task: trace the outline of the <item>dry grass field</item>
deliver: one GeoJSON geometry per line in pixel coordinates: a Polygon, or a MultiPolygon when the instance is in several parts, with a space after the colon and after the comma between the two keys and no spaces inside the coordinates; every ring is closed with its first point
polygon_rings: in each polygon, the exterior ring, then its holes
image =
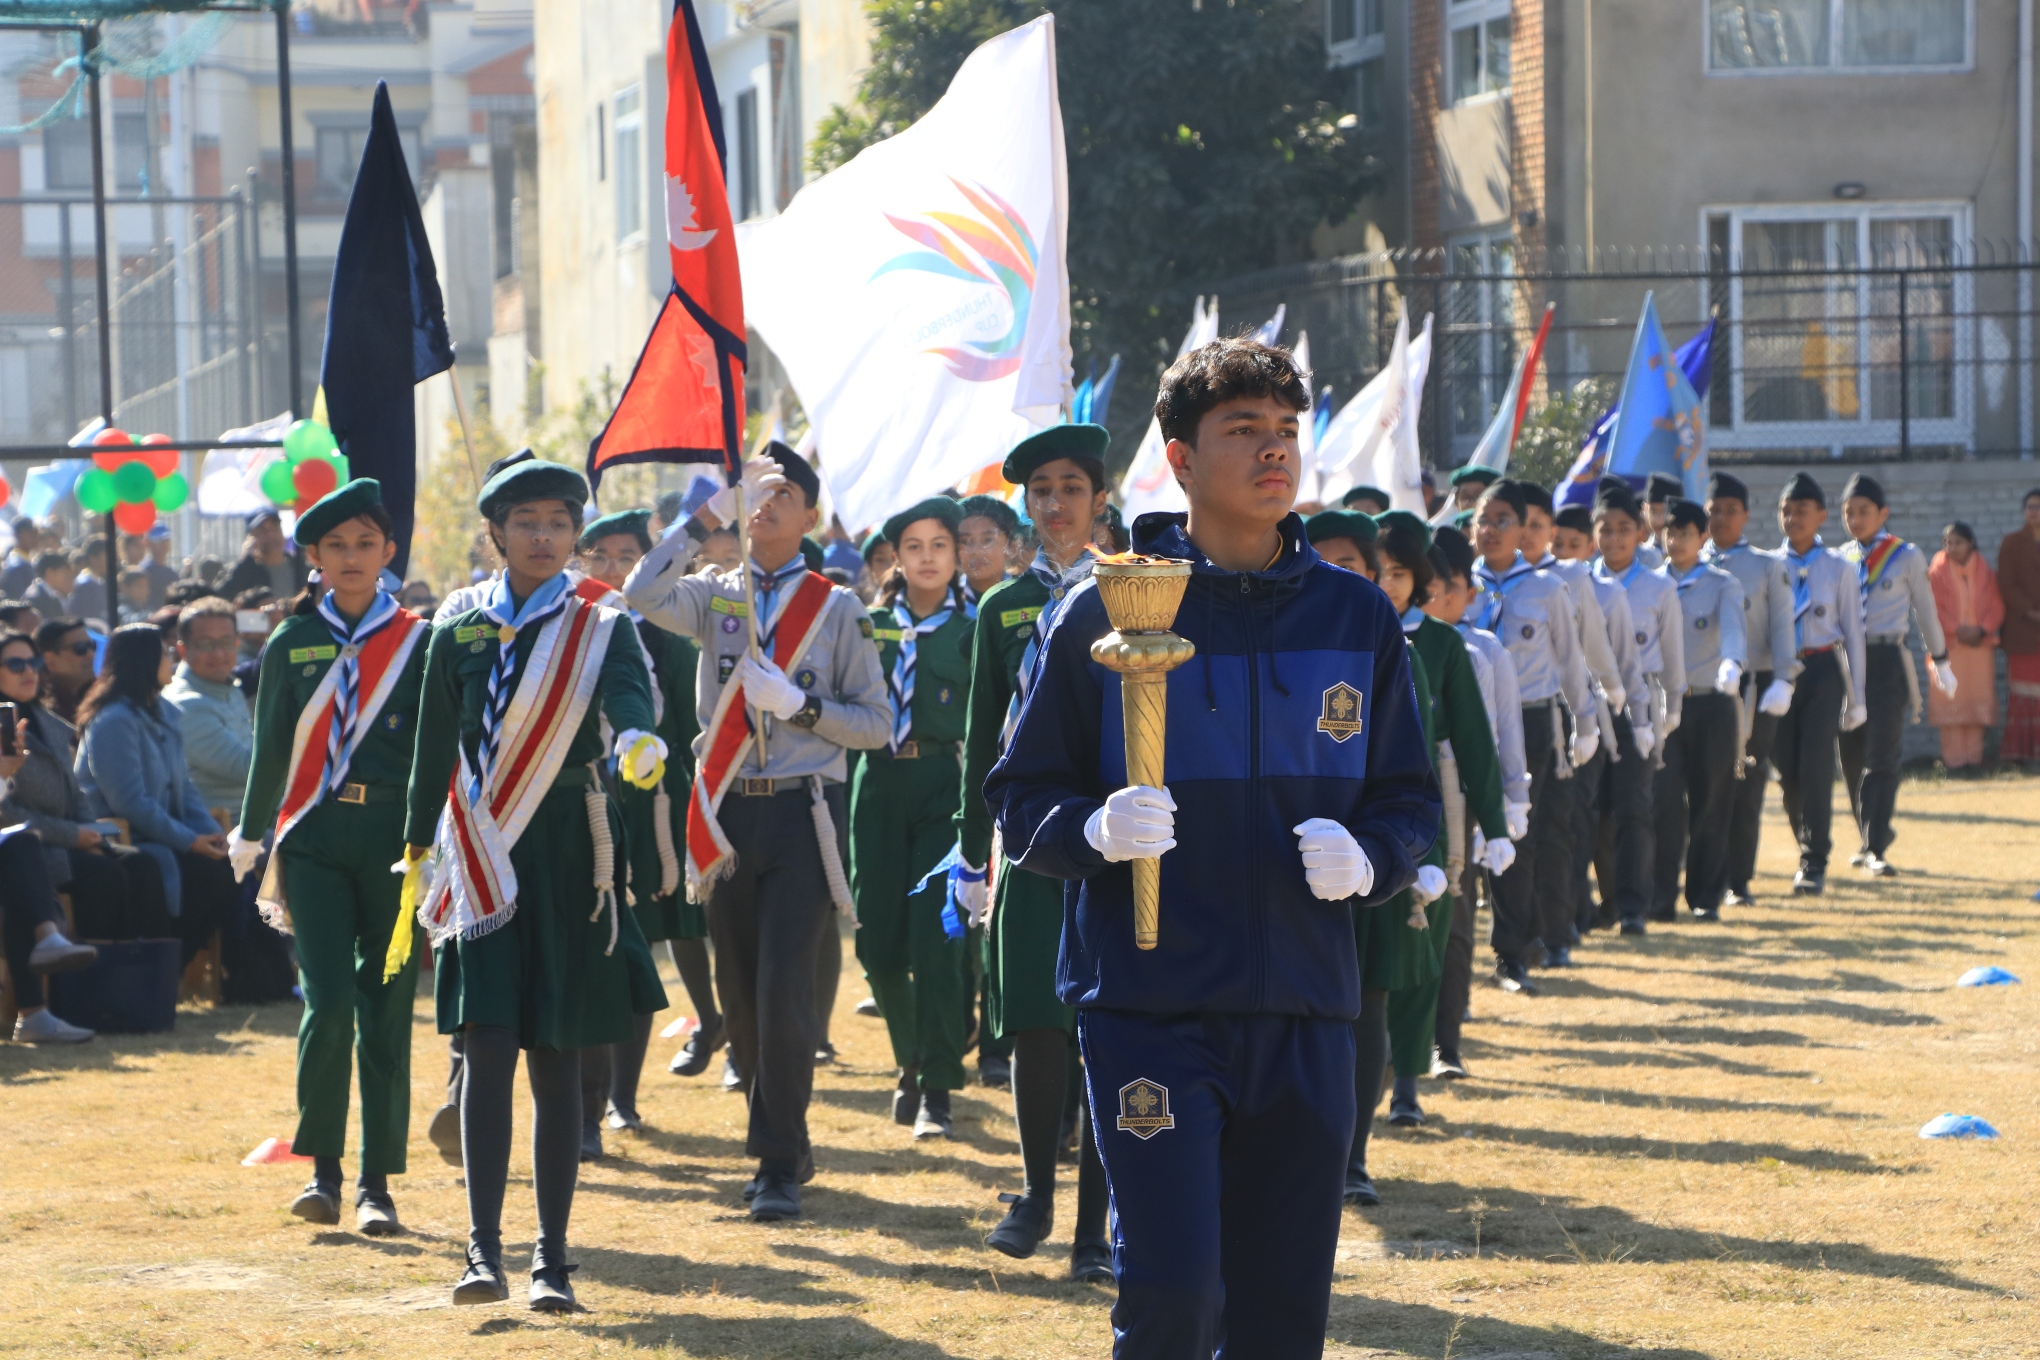
{"type": "MultiPolygon", "coordinates": [[[[1894,880],[1870,885],[1840,867],[1824,900],[1797,904],[1784,895],[1790,864],[1773,794],[1757,908],[1713,929],[1683,924],[1634,943],[1599,935],[1538,1000],[1477,989],[1465,1053],[1476,1080],[1424,1090],[1429,1126],[1378,1132],[1372,1161],[1385,1207],[1347,1213],[1327,1353],[1340,1357],[1708,1357],[2008,1356],[2038,1353],[2040,1086],[2032,1079],[2040,1030],[2039,783],[2010,777],[1904,787],[1894,880]],[[2005,1134],[1998,1143],[1920,1141],[1918,1126],[1943,1110],[1982,1114],[2005,1134]],[[2029,980],[2021,987],[1954,989],[1962,970],[1996,961],[2029,980]]],[[[584,1170],[574,1223],[585,1315],[543,1321],[520,1307],[532,1208],[520,1146],[506,1225],[518,1287],[509,1306],[455,1310],[444,1304],[465,1240],[462,1189],[421,1136],[443,1078],[443,1049],[419,1007],[411,1173],[394,1184],[409,1236],[380,1240],[310,1228],[285,1213],[302,1167],[241,1168],[243,1153],[292,1127],[292,1010],[185,1011],[173,1036],[103,1039],[76,1051],[0,1046],[0,1260],[11,1283],[0,1316],[0,1352],[13,1356],[485,1355],[759,1357],[1058,1357],[1108,1354],[1110,1291],[1064,1280],[1074,1178],[1066,1180],[1054,1250],[1014,1263],[980,1246],[1019,1174],[1006,1097],[977,1087],[961,1095],[954,1142],[917,1147],[884,1117],[890,1076],[880,1025],[849,1013],[864,991],[851,966],[834,1032],[846,1061],[821,1073],[812,1117],[820,1169],[801,1222],[760,1228],[742,1217],[742,1106],[711,1081],[670,1078],[657,1043],[642,1100],[648,1133],[610,1136],[612,1158],[584,1170]]]]}

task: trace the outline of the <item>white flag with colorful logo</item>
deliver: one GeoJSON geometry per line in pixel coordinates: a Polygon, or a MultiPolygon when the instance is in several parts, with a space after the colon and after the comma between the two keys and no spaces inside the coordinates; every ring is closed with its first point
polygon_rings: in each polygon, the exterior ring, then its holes
{"type": "MultiPolygon", "coordinates": [[[[1119,486],[1122,513],[1129,526],[1139,514],[1151,512],[1179,512],[1187,510],[1187,501],[1165,457],[1166,442],[1157,421],[1153,419],[1119,486]]],[[[1176,354],[1177,359],[1217,338],[1219,318],[1217,297],[1211,297],[1208,308],[1204,296],[1197,297],[1190,326],[1176,354]]]]}
{"type": "Polygon", "coordinates": [[[994,462],[1030,431],[1056,422],[1072,395],[1066,255],[1067,197],[1064,139],[1057,94],[1053,16],[1044,16],[982,44],[963,64],[942,99],[917,123],[800,190],[783,214],[737,228],[747,319],[782,363],[817,434],[825,478],[844,526],[856,532],[994,462]]]}

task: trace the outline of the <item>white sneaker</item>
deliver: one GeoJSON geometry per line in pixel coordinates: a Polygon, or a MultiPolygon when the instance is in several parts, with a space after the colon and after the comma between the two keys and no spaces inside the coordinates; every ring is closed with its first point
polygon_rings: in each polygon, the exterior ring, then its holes
{"type": "Polygon", "coordinates": [[[41,974],[67,972],[88,967],[97,960],[96,947],[71,942],[60,932],[54,931],[34,945],[29,958],[31,971],[41,974]]]}
{"type": "Polygon", "coordinates": [[[93,1030],[68,1024],[46,1008],[31,1013],[18,1015],[13,1034],[14,1042],[35,1044],[50,1043],[81,1043],[96,1037],[93,1030]]]}

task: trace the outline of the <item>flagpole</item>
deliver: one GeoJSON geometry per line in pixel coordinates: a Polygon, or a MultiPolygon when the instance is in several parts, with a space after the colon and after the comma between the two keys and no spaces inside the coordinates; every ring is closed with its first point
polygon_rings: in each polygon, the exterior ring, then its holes
{"type": "MultiPolygon", "coordinates": [[[[761,661],[765,659],[758,642],[758,630],[761,623],[757,611],[755,584],[751,570],[751,556],[748,531],[748,514],[745,502],[740,467],[735,489],[735,530],[739,546],[746,615],[752,622],[748,631],[748,653],[761,661]]],[[[764,770],[767,759],[767,739],[765,715],[762,709],[758,711],[757,732],[759,768],[764,770]]],[[[769,438],[772,422],[761,422],[760,437],[752,453],[754,457],[761,453],[769,438]]]]}
{"type": "Polygon", "coordinates": [[[480,467],[473,446],[469,428],[469,423],[460,386],[457,379],[457,363],[445,369],[450,381],[466,454],[479,496],[482,485],[480,467]]]}

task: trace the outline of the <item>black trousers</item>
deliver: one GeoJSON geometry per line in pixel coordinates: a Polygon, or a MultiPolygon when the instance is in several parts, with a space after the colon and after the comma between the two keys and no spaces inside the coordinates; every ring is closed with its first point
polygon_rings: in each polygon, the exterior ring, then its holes
{"type": "Polygon", "coordinates": [[[45,1003],[42,977],[31,969],[29,960],[36,943],[36,929],[46,921],[63,928],[62,911],[50,879],[39,837],[23,832],[0,842],[0,952],[4,952],[15,991],[15,1005],[21,1009],[42,1007],[45,1003]]]}
{"type": "Polygon", "coordinates": [[[108,842],[96,850],[73,849],[66,852],[72,878],[66,888],[70,896],[74,921],[81,939],[113,941],[166,938],[179,933],[168,909],[161,873],[153,859],[140,849],[108,842]]]}
{"type": "Polygon", "coordinates": [[[1682,864],[1685,872],[1687,905],[1696,911],[1718,907],[1727,887],[1727,814],[1733,802],[1739,726],[1735,696],[1719,693],[1688,694],[1681,723],[1665,744],[1663,767],[1657,773],[1652,793],[1655,826],[1653,907],[1662,919],[1676,912],[1682,864]]]}
{"type": "Polygon", "coordinates": [[[1642,921],[1648,913],[1654,860],[1652,798],[1655,755],[1647,759],[1637,750],[1632,725],[1626,716],[1614,718],[1618,756],[1601,767],[1597,795],[1598,815],[1594,853],[1596,874],[1602,898],[1622,921],[1642,921]]]}
{"type": "Polygon", "coordinates": [[[1490,944],[1499,960],[1525,962],[1540,946],[1565,947],[1571,940],[1571,902],[1568,885],[1573,845],[1570,784],[1559,780],[1557,741],[1563,738],[1563,718],[1555,702],[1538,702],[1522,709],[1526,763],[1531,776],[1529,833],[1517,846],[1517,856],[1511,868],[1494,879],[1495,896],[1490,944]]]}
{"type": "MultiPolygon", "coordinates": [[[[815,1013],[817,955],[833,911],[812,818],[810,792],[805,787],[764,797],[729,796],[723,800],[718,819],[735,852],[734,874],[716,884],[707,907],[718,989],[735,1063],[748,1080],[749,1122],[746,1150],[770,1170],[793,1175],[809,1148],[806,1114],[811,1095],[818,1030],[815,1013]]],[[[840,842],[848,823],[842,786],[830,784],[825,791],[840,842]]]]}
{"type": "Polygon", "coordinates": [[[1575,770],[1571,790],[1574,812],[1574,853],[1572,859],[1572,886],[1576,931],[1583,936],[1596,927],[1598,912],[1590,880],[1598,842],[1600,786],[1612,754],[1603,744],[1588,763],[1575,770]]]}
{"type": "Polygon", "coordinates": [[[1757,705],[1776,675],[1766,670],[1744,678],[1743,700],[1750,710],[1750,733],[1744,748],[1749,763],[1743,780],[1733,786],[1728,823],[1727,868],[1729,886],[1746,896],[1754,873],[1759,841],[1762,804],[1771,769],[1771,758],[1779,717],[1761,712],[1757,705]]]}
{"type": "Polygon", "coordinates": [[[1809,875],[1824,875],[1832,845],[1830,836],[1837,739],[1846,690],[1839,659],[1833,650],[1806,655],[1790,708],[1778,723],[1773,750],[1785,810],[1799,847],[1799,869],[1809,875]]]}
{"type": "Polygon", "coordinates": [[[1472,965],[1475,949],[1475,913],[1474,894],[1477,889],[1486,892],[1492,905],[1492,880],[1471,860],[1470,856],[1458,883],[1454,884],[1453,917],[1445,948],[1434,1032],[1434,1045],[1442,1051],[1457,1056],[1464,1017],[1470,1000],[1472,965]]]}
{"type": "Polygon", "coordinates": [[[1911,700],[1905,670],[1913,664],[1904,643],[1875,643],[1865,646],[1867,721],[1862,726],[1839,735],[1840,760],[1863,851],[1882,857],[1894,838],[1892,825],[1899,775],[1903,735],[1911,700]]]}

